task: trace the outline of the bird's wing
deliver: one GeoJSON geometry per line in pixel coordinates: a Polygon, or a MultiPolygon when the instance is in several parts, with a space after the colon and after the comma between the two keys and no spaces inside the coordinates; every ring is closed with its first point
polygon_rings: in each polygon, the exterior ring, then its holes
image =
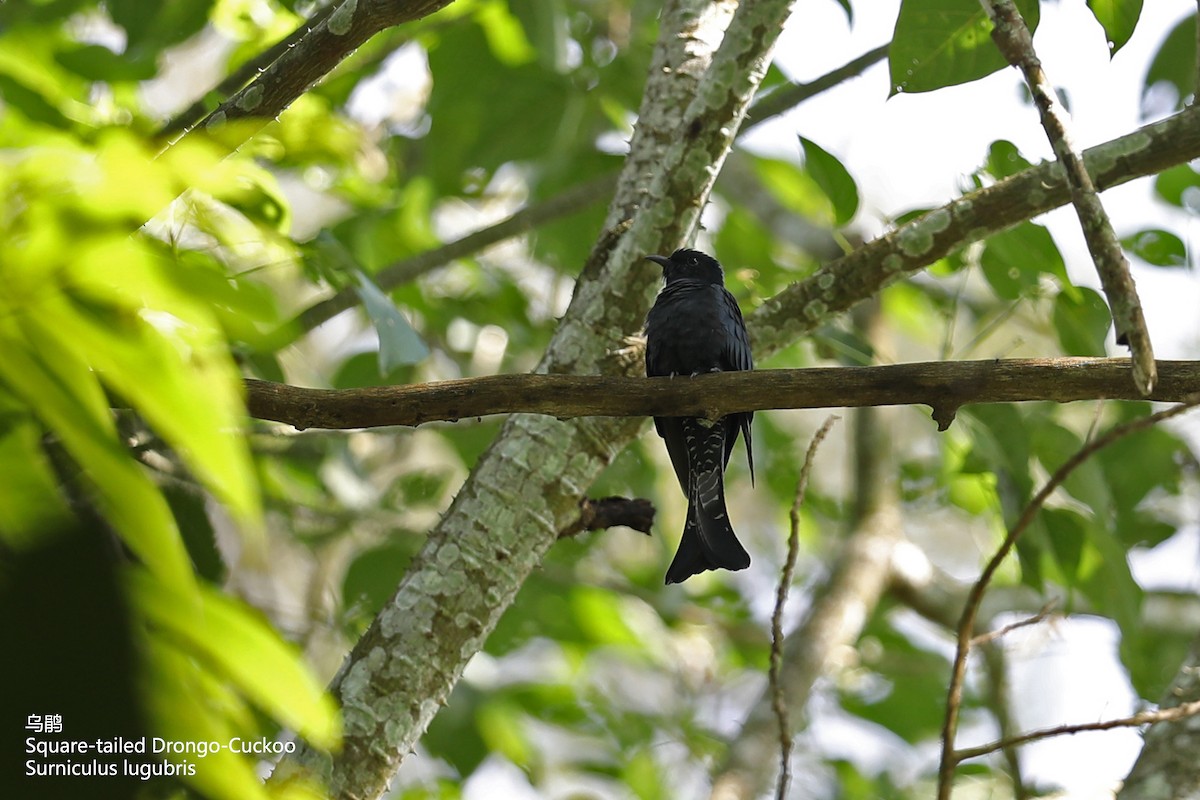
{"type": "Polygon", "coordinates": [[[689,467],[689,458],[684,434],[682,418],[672,417],[656,417],[654,421],[656,430],[663,439],[682,490],[685,496],[690,496],[690,489],[688,481],[689,467]]]}
{"type": "MultiPolygon", "coordinates": [[[[748,335],[743,318],[735,298],[726,290],[722,288],[723,301],[722,306],[722,321],[725,335],[722,356],[722,368],[726,370],[739,371],[753,369],[753,360],[748,335]]],[[[725,441],[725,460],[727,464],[739,432],[745,437],[749,470],[752,484],[754,480],[754,471],[751,426],[753,412],[730,415],[728,422],[731,429],[725,441]]]]}
{"type": "Polygon", "coordinates": [[[722,354],[722,369],[729,371],[752,370],[754,365],[747,330],[739,307],[734,297],[726,290],[722,288],[722,320],[725,342],[722,354]]]}

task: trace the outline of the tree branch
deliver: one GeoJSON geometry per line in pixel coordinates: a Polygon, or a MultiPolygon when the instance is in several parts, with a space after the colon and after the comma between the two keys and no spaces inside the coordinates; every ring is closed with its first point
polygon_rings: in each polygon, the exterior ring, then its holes
{"type": "MultiPolygon", "coordinates": [[[[263,72],[285,52],[297,46],[313,27],[323,22],[336,7],[336,1],[317,10],[289,35],[245,62],[221,81],[212,91],[226,96],[242,88],[257,75],[263,72]]],[[[201,97],[165,124],[157,135],[167,138],[188,132],[207,115],[205,98],[201,97]]]]}
{"type": "MultiPolygon", "coordinates": [[[[940,430],[948,427],[960,405],[975,403],[1041,401],[1068,402],[1093,399],[1140,399],[1128,359],[1059,358],[933,362],[864,367],[843,367],[715,373],[688,378],[647,378],[612,375],[515,374],[490,376],[413,385],[336,390],[304,388],[248,378],[247,403],[251,416],[306,428],[352,429],[394,425],[414,426],[434,421],[452,421],[495,414],[541,414],[563,419],[598,416],[627,417],[686,415],[717,417],[730,413],[755,410],[925,404],[931,406],[940,430]]],[[[1161,378],[1150,400],[1179,401],[1200,391],[1200,361],[1159,361],[1161,378]]]]}
{"type": "Polygon", "coordinates": [[[789,512],[789,533],[786,558],[777,588],[775,604],[771,619],[771,643],[768,675],[772,710],[778,723],[779,753],[780,763],[776,791],[776,800],[785,800],[791,776],[790,761],[793,734],[787,697],[781,678],[784,646],[783,616],[799,553],[800,513],[818,447],[832,428],[838,417],[831,415],[815,433],[807,450],[797,483],[794,499],[789,512]]]}
{"type": "Polygon", "coordinates": [[[965,682],[967,662],[981,602],[992,578],[1049,497],[1066,479],[1070,474],[1095,453],[1127,435],[1154,425],[1185,412],[1200,403],[1199,394],[1171,408],[1119,426],[1086,444],[1061,465],[1030,501],[969,591],[956,631],[956,651],[949,684],[938,775],[938,800],[950,800],[955,770],[960,760],[954,746],[965,682]]]}
{"type": "MultiPolygon", "coordinates": [[[[215,128],[236,120],[253,119],[265,124],[279,115],[295,100],[371,37],[385,29],[427,16],[449,4],[453,0],[343,0],[329,11],[315,15],[297,41],[295,32],[288,40],[290,45],[249,83],[234,94],[198,124],[208,128],[215,128]]],[[[247,127],[238,131],[239,139],[248,138],[254,131],[247,127]]],[[[236,147],[236,142],[226,142],[236,147]]],[[[185,135],[191,128],[184,128],[185,135]]]]}
{"type": "Polygon", "coordinates": [[[558,538],[569,538],[585,531],[594,531],[619,526],[624,526],[650,536],[656,510],[649,499],[639,498],[631,499],[618,496],[611,496],[597,499],[585,498],[580,501],[578,519],[559,532],[558,538]]]}
{"type": "Polygon", "coordinates": [[[1098,722],[1070,724],[1041,729],[975,747],[962,749],[955,752],[955,757],[959,762],[987,755],[998,750],[1022,745],[1048,738],[1090,731],[1101,731],[1124,727],[1135,727],[1156,723],[1180,720],[1200,713],[1200,700],[1178,706],[1137,713],[1128,717],[1098,722]]]}
{"type": "MultiPolygon", "coordinates": [[[[746,317],[759,360],[786,346],[834,314],[845,310],[863,298],[959,249],[1068,202],[1070,195],[1059,164],[1052,162],[1034,167],[933,210],[818,270],[812,277],[788,287],[746,317]]],[[[1096,186],[1102,190],[1200,157],[1200,106],[1192,106],[1177,114],[1084,152],[1084,160],[1096,186]]]]}
{"type": "MultiPolygon", "coordinates": [[[[343,709],[345,731],[342,750],[335,760],[304,745],[281,761],[271,780],[278,784],[301,778],[326,781],[335,797],[378,797],[446,699],[469,659],[475,655],[563,527],[579,516],[578,498],[637,431],[640,422],[586,419],[562,423],[542,415],[511,415],[418,553],[395,593],[356,644],[331,686],[343,709]]],[[[636,131],[603,230],[577,281],[573,298],[537,370],[546,373],[594,374],[615,368],[606,347],[640,325],[657,274],[641,265],[640,255],[677,246],[690,238],[751,97],[765,73],[772,46],[792,6],[785,0],[666,0],[636,131]]]]}
{"type": "MultiPolygon", "coordinates": [[[[590,180],[545,201],[524,207],[498,223],[473,232],[446,244],[391,264],[373,275],[372,280],[383,291],[390,291],[456,259],[464,258],[491,245],[527,232],[545,223],[579,212],[610,195],[617,183],[617,173],[590,180]]],[[[354,288],[345,288],[303,310],[270,337],[272,347],[277,348],[285,345],[344,311],[359,305],[362,301],[354,288]]]]}
{"type": "Polygon", "coordinates": [[[1006,59],[1021,70],[1039,111],[1042,124],[1064,173],[1088,248],[1098,272],[1114,318],[1118,344],[1127,344],[1131,347],[1136,385],[1143,394],[1149,395],[1155,380],[1155,364],[1150,339],[1127,260],[1082,159],[1069,134],[1068,113],[1059,100],[1035,52],[1030,32],[1012,0],[992,0],[984,5],[994,24],[993,39],[1006,59]]]}
{"type": "MultiPolygon", "coordinates": [[[[825,582],[813,592],[812,603],[800,625],[785,638],[781,682],[789,713],[789,736],[795,736],[815,683],[830,670],[840,649],[857,642],[890,579],[893,549],[902,539],[902,522],[895,472],[887,467],[894,463],[886,441],[888,426],[873,409],[861,409],[854,416],[857,505],[853,525],[825,582]],[[871,474],[873,483],[860,485],[858,478],[871,474]]],[[[749,800],[764,796],[771,776],[771,765],[780,735],[771,691],[758,699],[714,779],[710,800],[749,800]]]]}
{"type": "MultiPolygon", "coordinates": [[[[1145,732],[1143,749],[1117,795],[1118,800],[1159,800],[1163,798],[1194,798],[1200,793],[1200,764],[1195,757],[1200,745],[1200,727],[1193,722],[1184,725],[1154,724],[1145,732]]],[[[1171,709],[1179,707],[1193,707],[1200,703],[1200,636],[1193,640],[1190,652],[1160,702],[1160,709],[1171,709]]]]}
{"type": "MultiPolygon", "coordinates": [[[[504,220],[466,235],[462,238],[387,266],[372,276],[377,286],[387,292],[455,259],[464,258],[491,245],[527,232],[543,224],[578,212],[610,196],[617,183],[617,172],[603,175],[546,200],[522,208],[504,220]]],[[[754,127],[857,75],[886,56],[888,46],[881,46],[808,83],[796,83],[778,88],[751,107],[738,138],[754,127]]],[[[347,288],[304,309],[270,337],[271,346],[278,348],[285,345],[344,311],[357,306],[361,301],[354,289],[347,288]]]]}

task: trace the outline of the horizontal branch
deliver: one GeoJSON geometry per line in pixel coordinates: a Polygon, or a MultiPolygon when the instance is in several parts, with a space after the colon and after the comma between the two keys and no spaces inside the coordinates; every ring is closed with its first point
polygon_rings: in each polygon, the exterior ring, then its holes
{"type": "Polygon", "coordinates": [[[1090,731],[1101,731],[1124,727],[1137,727],[1160,722],[1177,721],[1200,713],[1200,700],[1178,706],[1145,711],[1123,718],[1097,722],[1064,725],[1032,731],[1021,735],[975,747],[957,750],[954,754],[957,763],[983,756],[1004,748],[1018,746],[1048,738],[1090,731]]]}
{"type": "MultiPolygon", "coordinates": [[[[1094,399],[1144,399],[1135,387],[1129,359],[1058,358],[910,363],[884,366],[819,368],[707,374],[691,378],[654,378],[544,374],[499,375],[411,385],[337,390],[305,388],[253,379],[246,380],[248,409],[252,417],[290,424],[297,428],[347,429],[397,425],[408,426],[498,414],[527,413],[551,415],[561,419],[590,416],[703,416],[715,418],[729,413],[773,409],[848,407],[921,404],[930,406],[941,430],[948,428],[959,406],[974,403],[1041,401],[1067,402],[1094,399]]],[[[1178,401],[1200,392],[1200,361],[1159,361],[1159,382],[1149,400],[1178,401]]]]}

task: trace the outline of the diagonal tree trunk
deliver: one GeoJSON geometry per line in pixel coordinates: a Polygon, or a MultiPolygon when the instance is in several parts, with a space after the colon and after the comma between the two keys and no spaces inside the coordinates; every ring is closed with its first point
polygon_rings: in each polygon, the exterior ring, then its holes
{"type": "MultiPolygon", "coordinates": [[[[1196,759],[1200,747],[1200,718],[1192,717],[1181,721],[1160,722],[1150,726],[1144,733],[1144,747],[1117,796],[1116,800],[1181,800],[1200,797],[1200,760],[1196,759]]],[[[1160,708],[1171,708],[1200,699],[1200,637],[1193,642],[1192,648],[1160,704],[1160,708]]]]}
{"type": "MultiPolygon", "coordinates": [[[[563,423],[541,416],[513,415],[481,459],[390,600],[346,659],[332,686],[344,709],[345,746],[335,760],[306,747],[277,767],[273,782],[313,776],[327,782],[334,797],[371,798],[379,797],[505,609],[558,534],[578,514],[577,500],[607,463],[641,429],[641,420],[582,419],[563,423]]],[[[656,272],[641,265],[643,254],[672,249],[690,238],[746,109],[766,69],[773,44],[790,10],[790,0],[677,0],[666,5],[637,128],[603,231],[579,279],[572,302],[538,370],[587,374],[616,372],[621,366],[606,356],[626,335],[640,328],[656,272]]]]}

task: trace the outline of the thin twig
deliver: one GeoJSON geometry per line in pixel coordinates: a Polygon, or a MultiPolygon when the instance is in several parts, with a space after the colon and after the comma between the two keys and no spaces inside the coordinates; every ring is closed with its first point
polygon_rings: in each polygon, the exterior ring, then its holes
{"type": "Polygon", "coordinates": [[[1044,606],[1038,613],[998,629],[982,633],[973,637],[970,641],[970,647],[975,647],[995,641],[1011,632],[1022,628],[1039,624],[1053,615],[1053,609],[1057,604],[1056,600],[1052,600],[1044,606]]]}
{"type": "Polygon", "coordinates": [[[993,38],[1005,58],[1022,71],[1040,114],[1042,124],[1059,162],[1063,167],[1083,233],[1113,314],[1118,343],[1130,345],[1137,385],[1146,396],[1152,391],[1156,378],[1153,351],[1139,300],[1126,257],[1078,149],[1072,144],[1068,122],[1069,114],[1060,102],[1034,50],[1030,32],[1012,0],[991,0],[985,6],[994,23],[993,38]]]}
{"type": "MultiPolygon", "coordinates": [[[[546,223],[574,214],[595,203],[607,200],[617,184],[616,172],[593,179],[540,202],[522,208],[505,219],[436,248],[393,263],[371,277],[385,293],[453,260],[467,257],[497,243],[524,233],[546,223]]],[[[874,49],[810,82],[793,84],[777,89],[752,106],[738,136],[813,97],[861,73],[887,55],[887,45],[874,49]]],[[[285,345],[344,311],[357,306],[361,299],[353,289],[343,289],[301,311],[270,338],[273,348],[285,345]]]]}
{"type": "Polygon", "coordinates": [[[750,109],[739,133],[741,135],[772,118],[793,108],[806,100],[847,80],[859,76],[869,68],[886,57],[890,46],[889,42],[863,54],[841,66],[809,82],[803,83],[794,83],[777,88],[762,96],[750,109]]]}
{"type": "Polygon", "coordinates": [[[779,725],[780,769],[777,791],[777,800],[784,800],[790,779],[790,756],[792,745],[791,729],[786,701],[780,677],[782,668],[784,639],[782,618],[785,604],[793,578],[799,550],[799,515],[817,449],[839,417],[831,414],[814,434],[806,453],[799,477],[795,496],[789,514],[790,529],[787,555],[778,586],[775,605],[772,617],[772,639],[770,655],[769,680],[773,709],[779,725]]]}
{"type": "MultiPolygon", "coordinates": [[[[985,703],[990,709],[998,725],[1000,738],[1008,738],[1017,734],[1011,711],[1012,701],[1012,691],[1009,666],[1005,650],[998,641],[982,646],[980,651],[986,676],[985,703]]],[[[1029,800],[1031,794],[1026,787],[1018,751],[1013,747],[1006,747],[1001,751],[1011,781],[1013,792],[1012,800],[1029,800]]]]}
{"type": "MultiPolygon", "coordinates": [[[[588,181],[545,201],[527,206],[495,224],[468,234],[452,242],[393,263],[372,276],[373,282],[383,291],[387,292],[454,260],[467,257],[491,245],[527,232],[543,224],[578,212],[609,197],[616,184],[617,174],[611,173],[588,181]]],[[[357,306],[362,301],[354,288],[347,288],[304,309],[272,337],[272,346],[278,347],[315,328],[344,311],[357,306]]]]}
{"type": "Polygon", "coordinates": [[[1073,735],[1081,732],[1109,730],[1124,727],[1136,727],[1149,724],[1183,719],[1200,713],[1200,701],[1193,701],[1179,706],[1151,711],[1143,711],[1128,717],[1100,722],[1063,725],[1029,732],[1018,736],[999,740],[979,746],[955,751],[955,759],[959,762],[980,757],[1004,748],[1015,747],[1048,738],[1064,735],[1073,735]]]}
{"type": "Polygon", "coordinates": [[[1083,446],[1057,470],[1025,507],[1021,515],[968,593],[956,634],[956,651],[948,690],[938,782],[938,800],[950,800],[954,771],[958,761],[954,747],[966,673],[967,660],[970,650],[977,613],[984,594],[996,572],[1012,550],[1021,534],[1028,528],[1047,499],[1074,470],[1099,450],[1128,435],[1183,413],[1200,403],[1200,395],[1195,395],[1171,408],[1119,426],[1083,446]]]}

